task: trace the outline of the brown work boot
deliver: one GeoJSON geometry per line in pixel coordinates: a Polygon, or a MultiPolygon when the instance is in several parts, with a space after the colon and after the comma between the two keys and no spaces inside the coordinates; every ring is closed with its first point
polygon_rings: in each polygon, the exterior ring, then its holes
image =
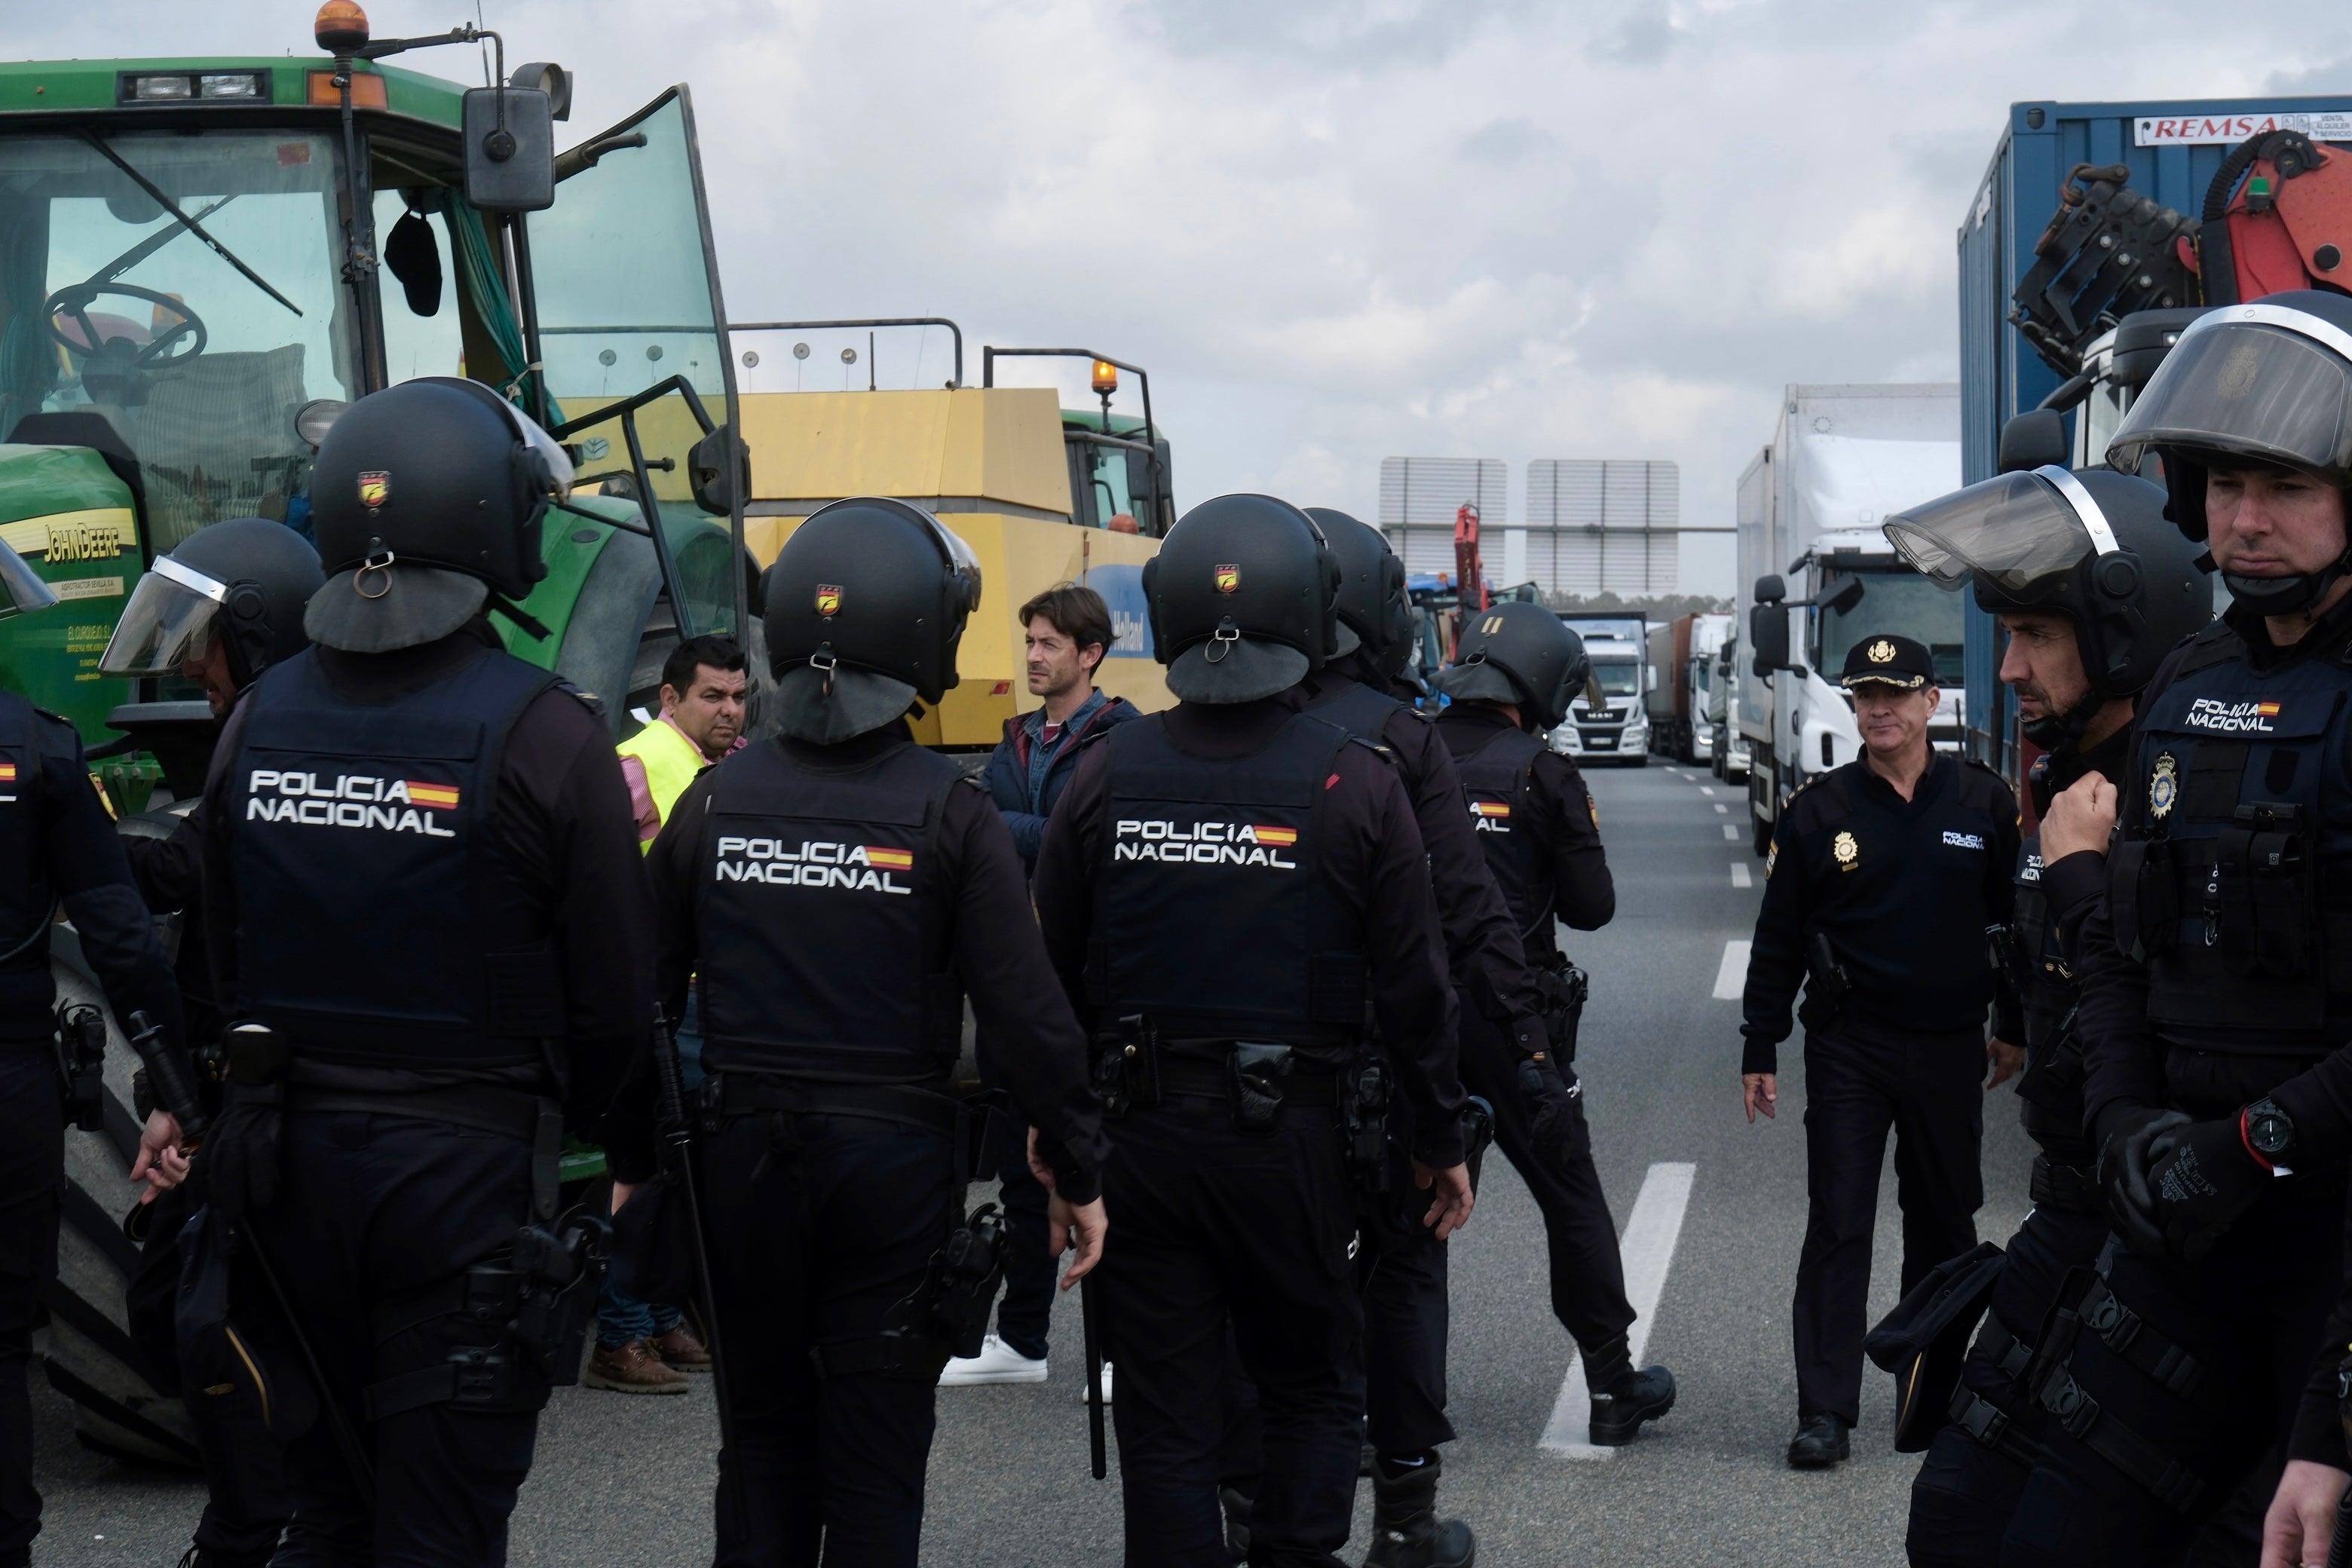
{"type": "Polygon", "coordinates": [[[687,1373],[708,1373],[711,1366],[711,1354],[682,1318],[672,1329],[646,1342],[665,1364],[673,1370],[687,1373]]]}
{"type": "Polygon", "coordinates": [[[677,1394],[688,1392],[688,1378],[667,1366],[649,1341],[641,1339],[615,1346],[596,1345],[581,1380],[585,1386],[635,1394],[677,1394]]]}

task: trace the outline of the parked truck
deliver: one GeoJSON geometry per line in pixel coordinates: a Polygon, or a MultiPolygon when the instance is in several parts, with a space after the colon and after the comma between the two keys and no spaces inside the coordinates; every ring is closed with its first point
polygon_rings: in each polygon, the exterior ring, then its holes
{"type": "Polygon", "coordinates": [[[1715,776],[1727,782],[1746,780],[1750,771],[1748,744],[1735,726],[1731,697],[1736,686],[1736,664],[1743,647],[1736,634],[1728,637],[1706,664],[1703,717],[1698,727],[1708,739],[1707,762],[1715,776]]]}
{"type": "Polygon", "coordinates": [[[1658,673],[1643,697],[1649,721],[1649,751],[1688,764],[1706,761],[1712,753],[1712,738],[1706,728],[1706,699],[1715,657],[1731,630],[1732,617],[1727,614],[1692,613],[1647,629],[1648,665],[1658,673]]]}
{"type": "Polygon", "coordinates": [[[1651,729],[1645,700],[1657,678],[1649,661],[1648,626],[1643,615],[1570,613],[1559,618],[1581,638],[1594,672],[1591,688],[1572,700],[1569,719],[1551,732],[1552,749],[1591,763],[1601,761],[1624,762],[1635,766],[1646,765],[1651,729]],[[1593,706],[1591,691],[1600,692],[1600,706],[1593,706]]]}
{"type": "Polygon", "coordinates": [[[1944,592],[1901,561],[1880,531],[1886,516],[1959,486],[1959,387],[1951,384],[1789,385],[1772,441],[1743,472],[1737,493],[1739,611],[1749,655],[1736,664],[1736,728],[1750,747],[1748,794],[1754,851],[1765,854],[1780,805],[1809,779],[1857,757],[1861,742],[1850,697],[1835,683],[1848,651],[1860,637],[1892,633],[1911,637],[1931,648],[1945,693],[1929,731],[1937,749],[1957,751],[1963,721],[1961,596],[1944,592]]]}

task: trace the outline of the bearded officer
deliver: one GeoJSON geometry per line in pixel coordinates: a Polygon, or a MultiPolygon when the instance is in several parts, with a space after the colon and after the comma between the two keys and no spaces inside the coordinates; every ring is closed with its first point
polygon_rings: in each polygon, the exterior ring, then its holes
{"type": "MultiPolygon", "coordinates": [[[[815,511],[787,541],[766,581],[766,628],[781,733],[720,762],[683,794],[646,862],[656,892],[660,990],[674,1016],[691,974],[701,987],[707,1110],[719,1131],[700,1151],[720,1353],[733,1402],[734,1445],[719,1458],[719,1563],[916,1563],[936,1387],[950,1342],[931,1331],[926,1272],[957,1227],[968,1173],[955,1159],[977,1136],[949,1093],[967,993],[1053,1182],[1050,1249],[1078,1246],[1065,1289],[1093,1269],[1107,1230],[1099,1188],[1108,1147],[1087,1072],[1085,1039],[1045,962],[1014,842],[984,787],[946,756],[915,745],[906,716],[957,684],[957,645],[982,588],[971,548],[921,509],[896,500],[848,499],[815,511]]],[[[650,1128],[636,1124],[615,1135],[616,1175],[632,1182],[652,1166],[650,1128]]],[[[965,1330],[977,1341],[994,1291],[991,1278],[965,1330]]]]}
{"type": "Polygon", "coordinates": [[[2141,700],[2136,752],[2117,796],[2087,781],[2074,787],[2094,814],[2120,809],[2105,901],[2084,922],[2081,955],[2086,1112],[2100,1151],[2100,1177],[2118,1237],[2031,1373],[2046,1413],[2043,1454],[2008,1530],[2003,1562],[2176,1561],[2184,1541],[2282,1437],[2289,1458],[2269,1523],[2264,1562],[2320,1561],[2348,1465],[2332,1386],[2345,1336],[2323,1326],[2338,1290],[2352,1060],[2339,1048],[2352,1027],[2343,892],[2352,866],[2347,693],[2352,690],[2352,551],[2347,551],[2345,493],[2352,485],[2352,300],[2299,291],[2209,312],[2184,332],[2117,430],[2111,466],[2161,457],[2172,522],[2206,547],[2232,599],[2222,618],[2168,658],[2141,700]]]}
{"type": "MultiPolygon", "coordinates": [[[[175,675],[198,684],[215,720],[225,719],[264,672],[310,647],[303,623],[307,603],[324,582],[316,548],[279,521],[245,517],[207,525],[174,548],[139,580],[99,664],[102,675],[129,679],[175,675]]],[[[203,1395],[210,1376],[181,1359],[173,1310],[184,1255],[178,1242],[195,1195],[184,1186],[162,1196],[145,1214],[142,1258],[131,1290],[131,1329],[158,1364],[179,1366],[181,1392],[199,1443],[208,1495],[192,1545],[194,1568],[241,1568],[268,1563],[291,1511],[279,1445],[264,1423],[233,1399],[203,1395]]],[[[174,968],[194,1040],[216,1047],[226,1020],[215,996],[200,890],[204,810],[202,796],[189,803],[168,837],[125,837],[122,844],[142,897],[154,914],[181,919],[174,968]]],[[[221,1110],[218,1081],[203,1075],[194,1087],[209,1115],[221,1110]]]]}
{"type": "Polygon", "coordinates": [[[1540,981],[1545,1032],[1531,1050],[1475,1005],[1462,1009],[1462,1063],[1465,1084],[1496,1106],[1496,1141],[1534,1194],[1547,1225],[1552,1309],[1579,1347],[1591,1399],[1588,1437],[1598,1446],[1622,1446],[1675,1403],[1676,1385],[1666,1367],[1632,1363],[1629,1331],[1636,1314],[1626,1295],[1615,1227],[1594,1163],[1582,1093],[1572,1067],[1586,979],[1559,950],[1558,925],[1596,931],[1614,916],[1614,889],[1591,795],[1572,760],[1549,750],[1542,736],[1565,720],[1570,698],[1589,680],[1589,662],[1578,636],[1539,605],[1499,604],[1472,619],[1456,650],[1456,663],[1435,680],[1450,700],[1436,724],[1466,792],[1465,815],[1540,981]]]}
{"type": "Polygon", "coordinates": [[[1926,726],[1940,698],[1929,649],[1911,638],[1864,635],[1851,647],[1841,678],[1855,704],[1864,752],[1792,795],[1776,823],[1743,1000],[1742,1097],[1748,1120],[1777,1114],[1777,1045],[1789,1035],[1799,984],[1804,985],[1809,1215],[1792,1307],[1800,1426],[1787,1450],[1792,1468],[1825,1468],[1847,1458],[1859,1410],[1864,1321],[1879,1177],[1891,1129],[1905,1227],[1901,1282],[1906,1295],[1938,1265],[1975,1247],[1973,1215],[1982,1203],[1980,1081],[1990,1060],[1990,1089],[2021,1065],[2016,1003],[1998,990],[1985,931],[2011,923],[2019,837],[2015,797],[1990,768],[1931,750],[1926,726]],[[1989,1005],[1997,1017],[1990,1041],[1984,1028],[1989,1005]]]}
{"type": "Polygon", "coordinates": [[[1130,1565],[1225,1563],[1216,1489],[1228,1333],[1259,1396],[1265,1462],[1250,1527],[1252,1562],[1331,1564],[1347,1537],[1362,1414],[1362,1306],[1353,1280],[1357,1213],[1338,1120],[1339,1072],[1360,1049],[1368,998],[1390,1070],[1414,1110],[1414,1181],[1433,1190],[1425,1223],[1442,1241],[1470,1212],[1444,959],[1424,849],[1404,791],[1382,750],[1312,714],[1302,685],[1336,647],[1339,567],[1314,520],[1274,498],[1235,494],[1203,503],[1180,521],[1145,573],[1155,647],[1179,706],[1111,731],[1085,752],[1042,843],[1034,890],[1047,944],[1064,984],[1095,1026],[1098,1070],[1123,1118],[1106,1192],[1121,1222],[1101,1271],[1102,1315],[1118,1348],[1118,1425],[1130,1565]]]}
{"type": "Polygon", "coordinates": [[[268,669],[227,721],[205,794],[203,893],[219,996],[234,1003],[227,1109],[196,1164],[213,1205],[269,1259],[326,1377],[320,1430],[287,1449],[296,1515],[281,1561],[498,1563],[551,1381],[572,1380],[593,1304],[593,1270],[561,1299],[562,1324],[529,1335],[512,1321],[516,1290],[545,1291],[581,1260],[578,1237],[538,1269],[517,1252],[521,1227],[555,1221],[556,1159],[566,1125],[591,1131],[652,1016],[650,917],[631,812],[600,709],[553,676],[505,653],[485,611],[527,620],[515,605],[544,574],[537,540],[543,511],[569,488],[570,462],[548,435],[478,383],[422,377],[353,402],[321,443],[310,490],[326,579],[304,616],[314,647],[268,669]],[[362,1426],[374,1496],[359,1464],[329,1439],[336,1416],[362,1426]]]}
{"type": "MultiPolygon", "coordinates": [[[[8,1199],[0,1207],[0,1568],[30,1562],[30,1542],[40,1528],[41,1501],[33,1479],[33,1423],[26,1377],[42,1286],[55,1275],[62,1185],[64,1104],[56,1053],[56,995],[50,961],[50,929],[60,909],[71,920],[83,954],[120,1023],[142,1011],[163,1032],[149,1049],[174,1061],[186,1082],[182,1010],[169,964],[129,870],[114,825],[95,790],[79,736],[68,723],[13,692],[0,691],[0,1163],[8,1199]]],[[[0,542],[0,618],[53,607],[58,597],[14,551],[0,542]]],[[[143,1129],[135,1175],[145,1177],[180,1144],[182,1128],[159,1111],[143,1129]]],[[[177,1178],[168,1168],[157,1171],[151,1185],[177,1178]]]]}
{"type": "Polygon", "coordinates": [[[2105,889],[2105,824],[2084,821],[2077,795],[2053,813],[2053,802],[2082,780],[2124,777],[2133,743],[2135,700],[2170,649],[2210,621],[2210,589],[2191,545],[2163,516],[2164,491],[2144,480],[2113,472],[2049,467],[2001,475],[1897,516],[1885,526],[1889,539],[1915,567],[1946,588],[1970,583],[1978,607],[1996,616],[2007,639],[1999,675],[2016,695],[2023,737],[2045,750],[2029,781],[2044,834],[2021,843],[2014,913],[2004,951],[2021,1002],[2027,1062],[2017,1087],[2021,1123],[2039,1147],[2031,1173],[2032,1211],[2007,1244],[1989,1297],[1990,1316],[1965,1361],[1950,1418],[1936,1431],[1914,1485],[1907,1548],[1913,1564],[1990,1565],[2038,1449],[2039,1412],[2021,1385],[2042,1325],[2070,1270],[2092,1267],[2109,1231],[2083,1110],[2084,1062],[2074,1026],[2074,953],[2082,921],[2105,889]]]}

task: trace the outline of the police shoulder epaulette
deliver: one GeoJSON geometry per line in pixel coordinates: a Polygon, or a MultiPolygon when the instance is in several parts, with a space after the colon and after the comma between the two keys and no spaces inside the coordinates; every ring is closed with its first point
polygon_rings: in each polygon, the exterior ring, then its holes
{"type": "Polygon", "coordinates": [[[71,728],[71,721],[60,713],[34,703],[32,708],[35,714],[60,725],[71,728]]]}
{"type": "Polygon", "coordinates": [[[604,717],[607,711],[606,704],[598,695],[580,688],[565,678],[558,677],[553,683],[553,689],[563,692],[574,698],[599,718],[604,717]]]}
{"type": "Polygon", "coordinates": [[[1349,742],[1367,749],[1391,765],[1395,765],[1398,760],[1394,749],[1381,742],[1365,736],[1351,735],[1348,737],[1349,742]]]}

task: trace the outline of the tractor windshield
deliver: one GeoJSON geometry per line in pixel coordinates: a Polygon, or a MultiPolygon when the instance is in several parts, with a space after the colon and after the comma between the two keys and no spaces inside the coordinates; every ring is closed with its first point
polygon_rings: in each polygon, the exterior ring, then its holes
{"type": "Polygon", "coordinates": [[[163,552],[210,521],[246,515],[280,517],[306,481],[310,448],[295,431],[295,414],[311,399],[355,397],[349,292],[339,285],[338,157],[329,136],[288,131],[220,131],[110,136],[101,147],[78,136],[0,136],[0,440],[31,413],[83,411],[104,416],[141,464],[152,549],[163,552]],[[155,197],[158,190],[204,233],[199,236],[155,197]]]}

